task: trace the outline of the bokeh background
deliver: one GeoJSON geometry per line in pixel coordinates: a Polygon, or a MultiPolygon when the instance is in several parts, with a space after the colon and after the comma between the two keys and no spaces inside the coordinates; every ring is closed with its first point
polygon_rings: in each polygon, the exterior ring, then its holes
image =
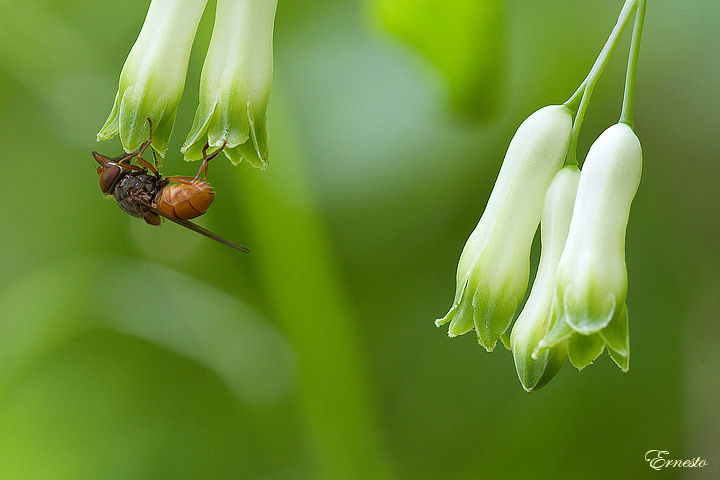
{"type": "MultiPolygon", "coordinates": [[[[202,224],[252,249],[246,256],[169,223],[156,229],[128,216],[100,194],[91,150],[119,154],[119,140],[97,145],[94,137],[110,110],[120,69],[145,17],[148,1],[4,1],[0,7],[0,398],[0,479],[239,479],[720,478],[720,119],[720,2],[649,2],[638,73],[635,118],[645,157],[643,179],[631,213],[627,242],[632,355],[630,372],[623,375],[606,354],[580,374],[568,365],[542,390],[525,394],[518,382],[510,354],[501,348],[488,355],[470,335],[450,340],[432,322],[447,311],[453,298],[456,261],[483,209],[510,138],[522,120],[541,106],[565,101],[583,79],[613,26],[622,1],[406,0],[279,2],[275,27],[275,76],[269,109],[271,164],[265,172],[216,160],[209,177],[219,195],[202,224]],[[643,458],[650,449],[668,450],[671,458],[708,460],[705,468],[652,471],[643,458]]],[[[212,27],[215,6],[211,1],[199,29],[164,173],[191,174],[198,167],[182,161],[178,150],[192,122],[201,68],[212,27]]],[[[619,116],[629,31],[595,90],[581,138],[579,156],[619,116]]]]}

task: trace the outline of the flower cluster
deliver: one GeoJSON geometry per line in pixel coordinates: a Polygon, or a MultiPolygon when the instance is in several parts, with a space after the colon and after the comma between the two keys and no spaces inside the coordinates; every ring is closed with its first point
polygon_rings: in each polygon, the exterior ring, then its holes
{"type": "Polygon", "coordinates": [[[580,370],[590,364],[607,348],[610,356],[624,372],[629,368],[629,336],[626,300],[627,274],[625,259],[625,237],[631,204],[639,185],[642,167],[642,150],[632,128],[632,104],[635,75],[646,0],[626,0],[613,31],[585,80],[565,104],[544,107],[531,115],[520,125],[511,142],[484,212],[462,251],[457,270],[455,299],[447,314],[435,322],[437,326],[448,324],[448,336],[453,337],[475,330],[478,342],[487,350],[492,352],[499,338],[513,354],[518,376],[525,390],[532,391],[547,384],[567,360],[580,370]],[[581,172],[576,161],[577,139],[593,88],[631,16],[636,13],[620,121],[601,134],[591,147],[581,172]],[[539,225],[541,229],[541,257],[533,285],[519,316],[515,315],[528,287],[531,245],[539,225]]]}
{"type": "Polygon", "coordinates": [[[571,134],[572,114],[565,106],[548,106],[532,114],[519,128],[512,140],[486,208],[476,228],[468,239],[459,261],[455,301],[446,316],[436,321],[437,325],[449,324],[448,332],[451,337],[475,330],[480,344],[491,352],[499,338],[505,341],[518,305],[524,297],[528,282],[530,247],[537,228],[541,225],[542,252],[537,274],[529,296],[512,329],[507,344],[513,353],[519,378],[527,391],[538,388],[551,379],[567,359],[580,370],[593,362],[606,347],[614,361],[625,371],[628,367],[629,349],[626,299],[627,275],[624,255],[625,235],[630,207],[640,181],[642,154],[639,141],[628,124],[619,123],[607,129],[591,147],[581,173],[576,165],[563,166],[571,134]]]}
{"type": "MultiPolygon", "coordinates": [[[[223,152],[234,164],[246,159],[253,166],[264,168],[269,160],[265,113],[272,77],[272,48],[273,26],[277,0],[218,0],[213,34],[202,72],[198,106],[193,126],[182,148],[186,160],[201,160],[203,146],[224,147],[223,152]]],[[[182,96],[191,48],[207,0],[152,0],[143,27],[123,67],[113,108],[107,120],[97,136],[98,141],[110,139],[118,133],[124,149],[129,153],[136,151],[148,138],[148,117],[153,123],[152,148],[163,157],[173,128],[179,102],[182,96]]]]}

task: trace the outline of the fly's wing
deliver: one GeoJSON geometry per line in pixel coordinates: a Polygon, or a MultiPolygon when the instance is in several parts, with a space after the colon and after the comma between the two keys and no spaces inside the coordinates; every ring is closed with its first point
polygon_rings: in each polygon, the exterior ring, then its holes
{"type": "Polygon", "coordinates": [[[145,206],[151,209],[155,213],[173,222],[185,227],[209,238],[242,252],[248,253],[249,249],[226,239],[190,221],[170,216],[146,203],[145,206]]]}

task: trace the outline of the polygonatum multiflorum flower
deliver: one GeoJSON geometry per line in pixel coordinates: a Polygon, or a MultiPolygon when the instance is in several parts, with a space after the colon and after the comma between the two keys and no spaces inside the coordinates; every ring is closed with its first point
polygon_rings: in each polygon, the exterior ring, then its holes
{"type": "Polygon", "coordinates": [[[549,331],[541,341],[536,356],[564,340],[568,340],[568,352],[571,363],[581,369],[593,361],[607,347],[612,358],[625,372],[628,368],[629,354],[628,319],[626,303],[627,275],[625,256],[625,239],[630,207],[638,188],[642,167],[642,151],[639,141],[631,128],[623,123],[617,123],[603,132],[590,148],[582,170],[567,240],[559,263],[556,277],[552,316],[549,331]]]}
{"type": "MultiPolygon", "coordinates": [[[[201,76],[200,99],[193,126],[182,149],[187,160],[202,159],[204,147],[218,147],[234,164],[244,159],[258,168],[268,164],[268,146],[265,114],[273,71],[273,26],[277,0],[218,0],[213,34],[201,76]]],[[[152,148],[158,153],[165,154],[182,94],[193,40],[207,0],[152,0],[144,25],[124,65],[112,111],[98,135],[98,140],[106,140],[119,133],[123,148],[129,153],[136,151],[149,137],[148,124],[153,124],[152,148]]]]}
{"type": "Polygon", "coordinates": [[[206,4],[207,0],[152,0],[142,29],[125,62],[120,77],[119,86],[111,113],[97,136],[98,141],[110,139],[119,133],[123,148],[129,153],[136,151],[149,137],[149,117],[153,123],[152,148],[163,156],[172,132],[179,102],[183,92],[190,53],[197,28],[206,4]]]}
{"type": "Polygon", "coordinates": [[[467,241],[460,258],[457,270],[455,299],[448,313],[436,322],[438,326],[449,323],[448,333],[451,337],[466,333],[475,328],[479,343],[490,352],[499,338],[509,328],[515,312],[525,293],[529,277],[529,257],[532,241],[539,224],[545,193],[553,178],[563,165],[571,135],[572,117],[570,110],[563,105],[546,106],[532,114],[521,124],[510,143],[497,179],[481,219],[467,241]]]}
{"type": "Polygon", "coordinates": [[[547,331],[550,319],[557,268],[567,237],[580,175],[577,165],[568,165],[557,173],[546,193],[541,220],[541,255],[537,273],[529,296],[512,329],[510,343],[519,379],[527,392],[540,388],[552,378],[567,360],[566,342],[560,342],[535,358],[531,355],[547,331]]]}
{"type": "Polygon", "coordinates": [[[235,164],[244,159],[254,166],[264,168],[268,161],[268,148],[265,113],[272,79],[273,61],[273,21],[278,0],[218,0],[214,29],[201,77],[199,104],[192,128],[182,149],[187,159],[195,160],[202,158],[201,150],[205,144],[217,147],[225,146],[223,152],[235,164]]]}

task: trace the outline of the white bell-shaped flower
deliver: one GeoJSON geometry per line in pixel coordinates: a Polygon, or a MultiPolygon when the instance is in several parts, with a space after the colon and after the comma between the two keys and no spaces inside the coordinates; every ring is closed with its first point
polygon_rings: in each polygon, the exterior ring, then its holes
{"type": "Polygon", "coordinates": [[[613,358],[622,369],[627,370],[629,353],[626,300],[627,276],[625,257],[625,239],[630,207],[640,181],[642,166],[642,152],[639,140],[628,125],[620,123],[609,127],[592,145],[583,166],[568,236],[557,271],[551,326],[536,353],[567,339],[570,359],[576,367],[581,368],[592,362],[607,345],[613,358]]]}
{"type": "Polygon", "coordinates": [[[266,125],[266,111],[273,74],[273,30],[277,0],[218,0],[213,33],[201,76],[199,102],[192,128],[181,150],[185,155],[186,160],[202,159],[202,149],[207,143],[212,147],[224,147],[223,152],[235,165],[244,159],[255,167],[264,168],[268,162],[268,143],[266,125]]]}
{"type": "Polygon", "coordinates": [[[111,113],[97,136],[98,141],[110,139],[119,133],[123,148],[129,153],[136,151],[148,138],[150,124],[147,119],[152,121],[152,148],[163,156],[174,125],[178,105],[183,92],[190,53],[196,31],[204,10],[207,0],[152,0],[142,29],[124,64],[120,77],[118,90],[111,113]]]}
{"type": "Polygon", "coordinates": [[[562,105],[543,107],[526,119],[519,127],[510,144],[494,187],[480,221],[468,240],[460,258],[456,276],[457,284],[454,302],[446,316],[436,321],[437,326],[449,323],[448,334],[452,336],[463,334],[475,328],[480,344],[491,352],[497,340],[509,328],[515,312],[525,293],[529,277],[529,257],[532,241],[539,223],[545,194],[554,176],[563,165],[571,135],[572,117],[570,110],[562,105]]]}
{"type": "Polygon", "coordinates": [[[574,164],[563,168],[556,175],[545,196],[544,207],[541,219],[541,232],[542,248],[538,271],[528,298],[512,329],[510,342],[519,378],[525,390],[529,391],[540,388],[552,378],[567,360],[566,344],[562,341],[535,358],[531,355],[547,331],[549,324],[557,269],[567,237],[580,175],[579,169],[574,164]]]}

